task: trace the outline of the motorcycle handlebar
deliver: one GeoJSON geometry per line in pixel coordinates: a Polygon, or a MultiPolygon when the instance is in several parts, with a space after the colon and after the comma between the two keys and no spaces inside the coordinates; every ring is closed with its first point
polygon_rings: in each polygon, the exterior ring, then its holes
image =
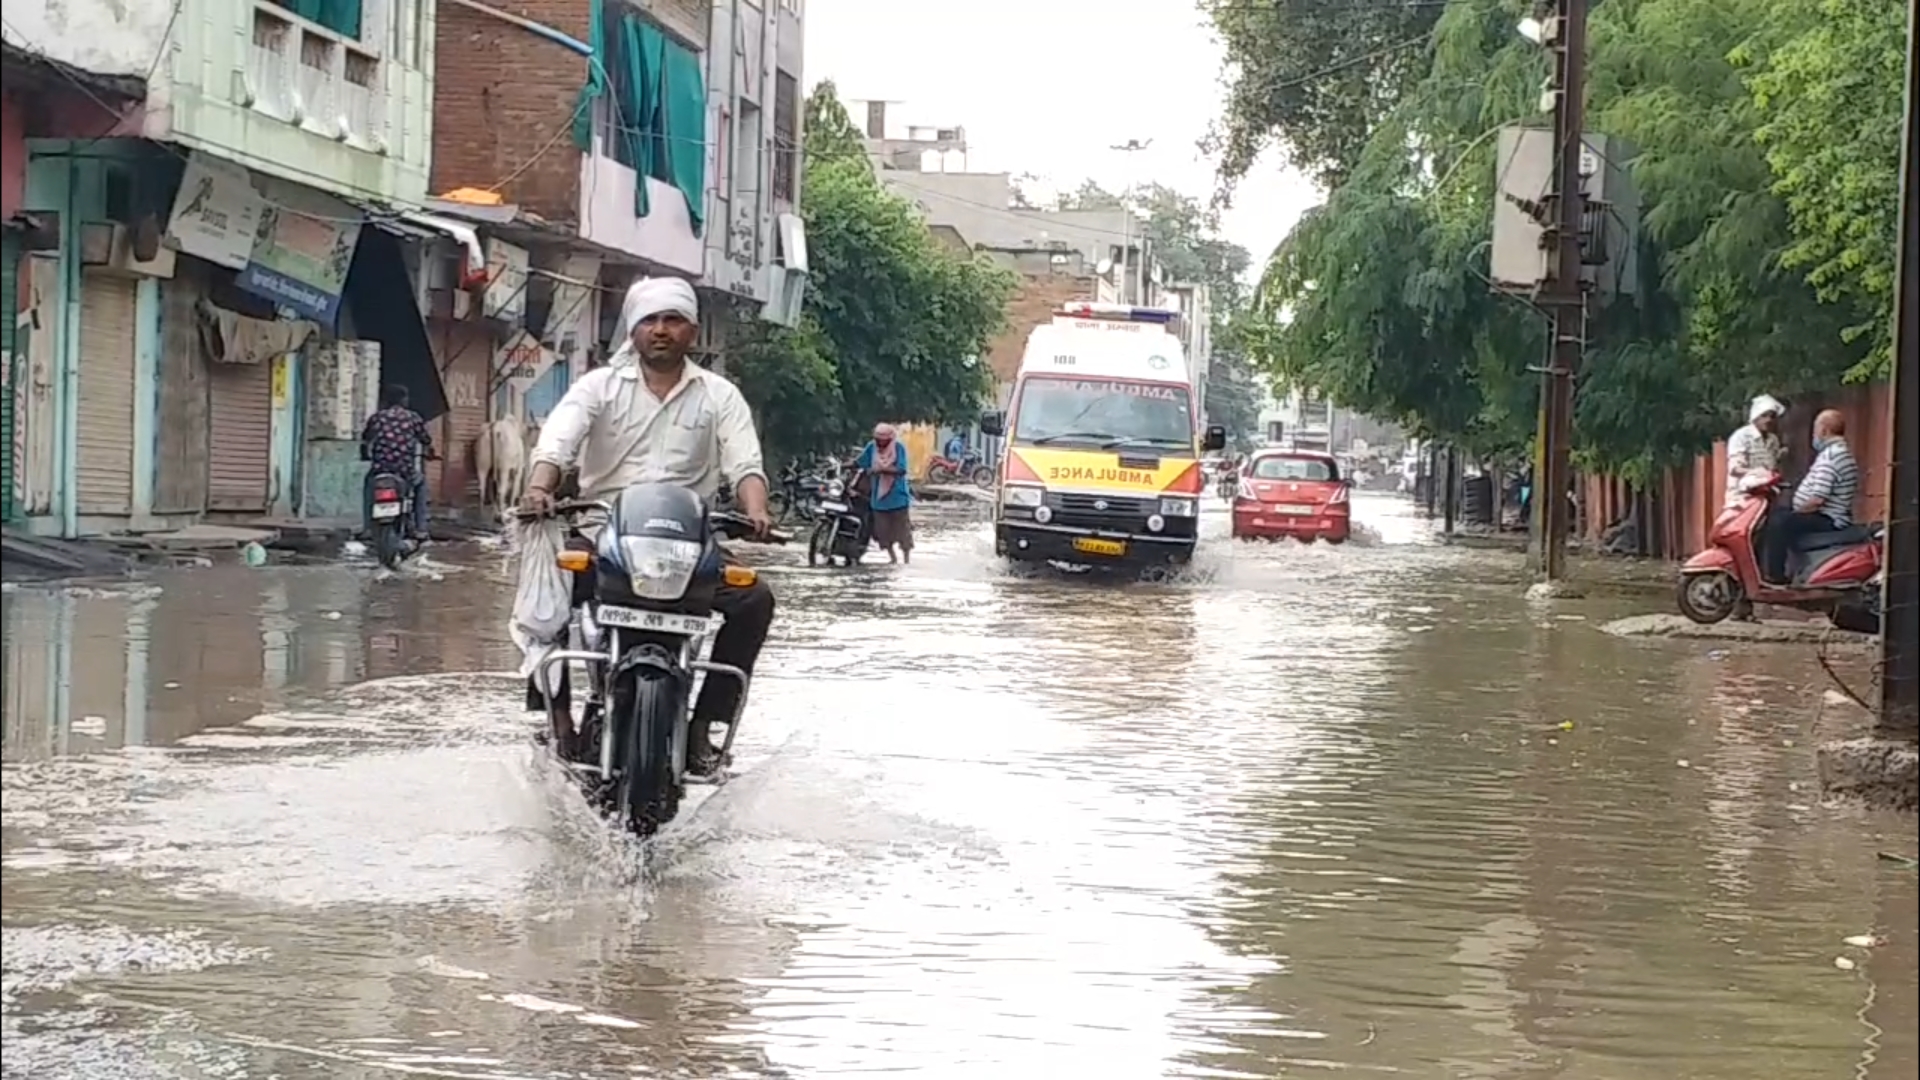
{"type": "MultiPolygon", "coordinates": [[[[559,517],[573,517],[586,512],[612,513],[611,503],[597,500],[562,500],[556,502],[545,512],[516,511],[516,518],[521,521],[528,521],[559,517]]],[[[744,514],[722,511],[709,514],[710,526],[726,538],[737,540],[756,540],[755,527],[744,514]]],[[[791,542],[794,534],[771,529],[760,542],[779,544],[791,542]]]]}

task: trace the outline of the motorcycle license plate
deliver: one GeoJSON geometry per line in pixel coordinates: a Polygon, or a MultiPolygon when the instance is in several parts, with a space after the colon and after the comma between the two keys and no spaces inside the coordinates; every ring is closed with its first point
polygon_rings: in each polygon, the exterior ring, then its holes
{"type": "Polygon", "coordinates": [[[594,610],[594,620],[602,627],[676,634],[692,637],[706,634],[711,627],[711,618],[668,613],[643,611],[613,606],[601,605],[594,610]]]}
{"type": "Polygon", "coordinates": [[[825,511],[837,513],[844,513],[849,509],[846,504],[835,502],[822,502],[819,507],[825,511]]]}
{"type": "Polygon", "coordinates": [[[1082,537],[1072,540],[1072,547],[1077,551],[1088,554],[1116,557],[1123,556],[1128,548],[1124,542],[1094,538],[1082,537]]]}
{"type": "Polygon", "coordinates": [[[402,506],[398,503],[375,503],[373,507],[373,517],[377,520],[393,519],[401,516],[402,506]]]}

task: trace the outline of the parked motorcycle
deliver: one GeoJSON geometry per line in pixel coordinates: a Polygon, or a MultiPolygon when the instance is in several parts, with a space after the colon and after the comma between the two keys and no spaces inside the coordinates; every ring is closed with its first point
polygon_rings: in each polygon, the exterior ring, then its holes
{"type": "Polygon", "coordinates": [[[819,504],[819,516],[809,538],[807,555],[810,566],[831,565],[837,558],[843,566],[852,567],[860,562],[871,543],[872,520],[862,475],[856,471],[845,483],[834,481],[827,486],[827,498],[819,504]]]}
{"type": "MultiPolygon", "coordinates": [[[[718,540],[749,537],[753,527],[743,515],[711,511],[695,493],[677,486],[647,483],[626,488],[613,502],[567,501],[551,511],[577,526],[587,514],[605,518],[597,538],[589,541],[575,529],[559,556],[561,568],[573,574],[581,648],[557,650],[544,656],[535,677],[544,695],[559,685],[571,663],[585,666],[588,686],[577,723],[572,710],[549,707],[550,729],[542,735],[600,809],[636,835],[647,837],[675,819],[688,784],[700,781],[686,772],[696,677],[738,679],[743,691],[716,749],[721,763],[727,762],[746,700],[749,677],[739,668],[703,658],[717,625],[712,602],[719,585],[748,586],[757,578],[754,569],[724,564],[718,540]]],[[[783,544],[792,537],[776,532],[769,539],[783,544]]]]}
{"type": "Polygon", "coordinates": [[[1777,584],[1762,581],[1759,557],[1769,509],[1783,487],[1781,475],[1771,471],[1751,474],[1739,483],[1744,499],[1721,512],[1708,533],[1709,546],[1681,566],[1677,601],[1682,614],[1698,624],[1714,624],[1731,617],[1744,601],[1818,611],[1835,618],[1843,612],[1864,612],[1877,624],[1880,616],[1884,526],[1877,523],[1800,537],[1788,555],[1788,582],[1777,584]]]}
{"type": "Polygon", "coordinates": [[[824,500],[832,479],[820,473],[802,474],[797,463],[790,463],[781,470],[778,486],[769,494],[769,510],[776,521],[785,522],[791,520],[811,522],[817,518],[819,503],[824,500]]]}
{"type": "Polygon", "coordinates": [[[943,455],[930,458],[927,470],[927,481],[931,484],[952,484],[963,478],[979,487],[988,488],[994,485],[996,477],[993,469],[982,461],[977,453],[970,451],[958,458],[950,458],[943,455]]]}

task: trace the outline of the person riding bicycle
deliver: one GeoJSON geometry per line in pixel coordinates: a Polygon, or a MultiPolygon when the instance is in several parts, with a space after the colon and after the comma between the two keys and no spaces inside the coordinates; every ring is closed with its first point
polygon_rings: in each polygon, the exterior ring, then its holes
{"type": "MultiPolygon", "coordinates": [[[[756,535],[764,538],[773,528],[759,438],[747,403],[734,383],[689,361],[700,315],[694,286],[679,278],[641,279],[628,290],[622,307],[620,347],[607,365],[589,372],[571,387],[545,421],[535,448],[523,512],[550,513],[564,471],[578,464],[577,485],[582,499],[610,500],[634,483],[661,483],[687,487],[711,504],[726,480],[756,535]]],[[[725,619],[713,642],[711,660],[752,673],[774,617],[775,598],[763,577],[746,587],[722,584],[716,592],[713,609],[725,619]]],[[[732,719],[744,685],[733,679],[707,679],[694,708],[688,771],[707,775],[720,765],[709,738],[711,725],[732,719]]],[[[551,708],[567,707],[557,691],[551,708]]]]}

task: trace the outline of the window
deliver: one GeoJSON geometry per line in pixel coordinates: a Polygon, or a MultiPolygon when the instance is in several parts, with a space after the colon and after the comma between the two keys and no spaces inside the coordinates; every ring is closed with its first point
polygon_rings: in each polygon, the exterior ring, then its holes
{"type": "MultiPolygon", "coordinates": [[[[700,232],[705,216],[706,120],[707,106],[704,68],[700,56],[625,5],[605,5],[601,30],[608,48],[605,66],[588,83],[586,94],[607,98],[610,138],[603,146],[608,156],[642,175],[680,189],[696,232],[700,232]]],[[[636,184],[636,216],[646,217],[651,210],[645,183],[636,184]]]]}
{"type": "Polygon", "coordinates": [[[1338,468],[1332,460],[1317,457],[1268,455],[1256,458],[1251,469],[1254,478],[1264,480],[1307,482],[1334,482],[1339,480],[1338,468]]]}
{"type": "Polygon", "coordinates": [[[349,40],[360,41],[362,22],[362,0],[266,0],[266,2],[286,10],[301,18],[325,28],[349,40]]]}
{"type": "Polygon", "coordinates": [[[1182,386],[1102,380],[1034,378],[1026,380],[1020,392],[1014,441],[1021,444],[1048,443],[1079,446],[1130,443],[1144,447],[1191,448],[1194,434],[1190,393],[1182,386]]]}
{"type": "Polygon", "coordinates": [[[773,197],[790,203],[795,202],[800,145],[799,120],[799,98],[796,78],[784,71],[776,71],[774,110],[774,146],[773,197]]]}

